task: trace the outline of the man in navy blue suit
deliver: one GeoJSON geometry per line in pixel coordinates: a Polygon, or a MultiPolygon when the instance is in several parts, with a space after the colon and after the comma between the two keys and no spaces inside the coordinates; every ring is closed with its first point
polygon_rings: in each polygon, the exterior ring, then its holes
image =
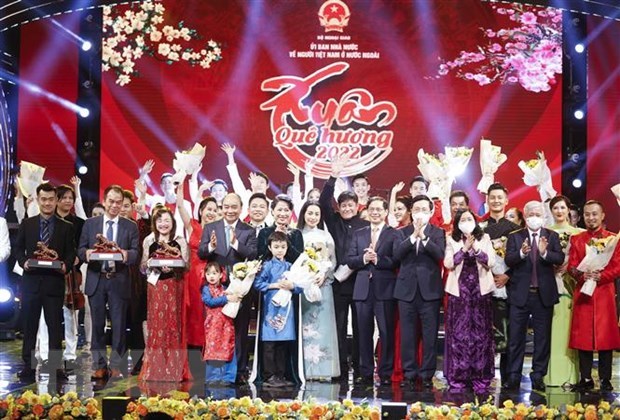
{"type": "Polygon", "coordinates": [[[564,257],[557,232],[542,228],[543,220],[543,204],[537,201],[530,201],[525,206],[523,211],[527,227],[513,232],[508,236],[505,261],[512,271],[508,287],[509,312],[508,369],[508,379],[502,386],[506,389],[515,389],[519,387],[523,365],[528,321],[531,315],[534,334],[534,349],[531,374],[532,390],[545,391],[543,379],[547,372],[550,354],[552,317],[554,305],[560,301],[555,277],[554,266],[563,264],[564,257]]]}
{"type": "Polygon", "coordinates": [[[127,313],[131,296],[131,281],[130,266],[138,262],[138,228],[134,221],[120,216],[123,199],[123,189],[117,185],[111,185],[104,190],[104,215],[90,218],[84,223],[78,249],[78,255],[80,260],[88,263],[85,287],[85,292],[89,298],[93,326],[91,348],[93,360],[93,370],[92,379],[97,380],[109,377],[122,377],[126,366],[122,366],[125,359],[127,349],[126,338],[127,313]],[[93,252],[97,234],[102,234],[117,244],[121,248],[122,261],[91,261],[90,257],[93,252]],[[108,307],[112,325],[112,352],[108,363],[105,335],[106,315],[106,306],[108,307]]]}
{"type": "Polygon", "coordinates": [[[374,369],[374,348],[373,344],[374,318],[377,322],[381,346],[381,356],[378,362],[378,372],[382,385],[390,384],[394,361],[394,318],[395,302],[393,296],[396,277],[395,269],[397,264],[393,257],[394,245],[400,237],[399,232],[384,223],[388,213],[388,202],[381,197],[373,197],[369,199],[367,209],[371,225],[357,230],[353,233],[347,263],[351,269],[356,270],[354,288],[352,297],[355,302],[359,332],[359,369],[360,377],[356,380],[362,384],[372,384],[374,369]]]}
{"type": "Polygon", "coordinates": [[[413,198],[412,211],[413,224],[398,231],[401,235],[394,251],[394,256],[401,264],[394,291],[394,296],[398,301],[401,332],[401,344],[402,364],[405,378],[412,387],[419,376],[425,388],[432,388],[432,379],[436,369],[436,346],[439,323],[440,306],[443,293],[443,283],[441,275],[441,267],[446,245],[445,231],[429,223],[433,210],[433,202],[425,195],[419,195],[413,198]],[[417,365],[418,338],[422,334],[423,355],[422,366],[417,365]],[[419,332],[419,323],[422,328],[419,332]]]}

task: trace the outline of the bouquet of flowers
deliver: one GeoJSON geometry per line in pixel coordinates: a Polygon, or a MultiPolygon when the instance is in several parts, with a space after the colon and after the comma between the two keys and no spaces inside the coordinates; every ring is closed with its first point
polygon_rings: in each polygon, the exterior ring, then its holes
{"type": "MultiPolygon", "coordinates": [[[[491,270],[494,275],[504,274],[509,270],[505,262],[506,249],[507,237],[503,236],[501,238],[495,239],[491,241],[496,255],[495,263],[491,270]]],[[[493,296],[500,299],[507,299],[507,294],[506,287],[502,287],[500,288],[496,288],[493,292],[493,296]]]]}
{"type": "Polygon", "coordinates": [[[450,193],[452,181],[448,175],[446,159],[444,154],[435,155],[426,153],[421,147],[418,152],[418,157],[419,163],[417,167],[422,175],[429,183],[428,196],[434,198],[441,198],[448,197],[450,193]]]}
{"type": "Polygon", "coordinates": [[[575,283],[574,279],[570,276],[566,275],[566,266],[568,259],[568,250],[570,243],[570,235],[567,231],[559,233],[560,245],[565,256],[565,260],[562,265],[556,268],[555,276],[559,294],[566,294],[572,297],[574,289],[575,283]]]}
{"type": "Polygon", "coordinates": [[[547,162],[543,152],[536,151],[536,158],[526,161],[521,161],[517,164],[524,174],[523,179],[524,183],[529,186],[536,186],[540,193],[542,201],[546,201],[556,196],[557,194],[553,187],[552,183],[551,172],[547,164],[547,162]]]}
{"type": "Polygon", "coordinates": [[[48,181],[43,179],[46,168],[30,162],[24,161],[20,161],[20,172],[17,178],[17,182],[23,196],[27,198],[35,195],[36,189],[39,185],[48,181]]]}
{"type": "Polygon", "coordinates": [[[612,187],[611,186],[611,190],[617,200],[619,206],[620,204],[620,183],[618,184],[617,184],[612,187]]]}
{"type": "Polygon", "coordinates": [[[480,142],[480,165],[482,174],[482,178],[478,184],[477,189],[482,193],[486,194],[488,188],[494,181],[494,175],[500,166],[506,162],[507,156],[501,152],[501,147],[493,145],[490,140],[482,138],[480,142]]]}
{"type": "Polygon", "coordinates": [[[464,147],[460,146],[460,147],[445,146],[445,163],[448,170],[449,175],[453,181],[459,175],[465,172],[467,166],[472,156],[474,148],[464,147]]]}
{"type": "Polygon", "coordinates": [[[196,142],[191,149],[185,151],[175,152],[175,159],[173,159],[173,166],[175,173],[172,178],[173,182],[181,182],[186,174],[193,174],[200,169],[201,163],[205,156],[205,147],[196,142]]]}
{"type": "MultiPolygon", "coordinates": [[[[618,235],[614,235],[603,238],[591,238],[586,245],[586,255],[577,267],[577,270],[585,273],[589,273],[602,270],[606,267],[614,253],[619,238],[618,235]]],[[[582,293],[592,296],[596,288],[596,282],[593,280],[586,280],[581,289],[581,293],[582,293]]]]}
{"type": "MultiPolygon", "coordinates": [[[[251,288],[255,277],[259,270],[260,270],[261,262],[257,260],[253,260],[251,261],[241,262],[234,265],[230,274],[229,279],[230,283],[227,289],[227,293],[231,294],[235,294],[241,297],[245,296],[251,288]]],[[[222,309],[222,313],[230,318],[236,318],[240,306],[240,302],[228,302],[222,309]]]]}
{"type": "MultiPolygon", "coordinates": [[[[322,292],[316,281],[320,276],[325,274],[331,265],[331,261],[321,258],[322,249],[311,246],[307,246],[304,251],[291,266],[290,270],[284,273],[285,278],[293,282],[296,287],[302,288],[306,299],[310,302],[319,302],[322,298],[322,292]]],[[[289,303],[293,293],[289,290],[279,289],[272,298],[272,302],[277,306],[285,306],[289,303]]]]}

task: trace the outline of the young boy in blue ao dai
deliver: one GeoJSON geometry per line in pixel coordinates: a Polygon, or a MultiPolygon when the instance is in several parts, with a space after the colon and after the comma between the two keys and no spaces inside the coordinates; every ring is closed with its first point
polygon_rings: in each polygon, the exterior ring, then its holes
{"type": "Polygon", "coordinates": [[[287,235],[282,232],[276,231],[271,234],[267,240],[268,247],[274,257],[262,265],[261,271],[255,280],[254,287],[262,293],[262,302],[260,333],[260,339],[262,346],[262,370],[263,386],[272,387],[289,386],[294,384],[285,378],[287,363],[292,360],[291,349],[296,338],[296,323],[292,300],[284,306],[277,306],[271,300],[279,289],[289,290],[297,294],[301,293],[302,289],[295,287],[292,281],[282,276],[290,269],[291,263],[284,260],[288,247],[287,235]]]}

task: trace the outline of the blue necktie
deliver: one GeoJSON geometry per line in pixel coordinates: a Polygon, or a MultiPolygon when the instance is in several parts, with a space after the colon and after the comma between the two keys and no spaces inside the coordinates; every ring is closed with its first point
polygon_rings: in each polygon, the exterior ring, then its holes
{"type": "MultiPolygon", "coordinates": [[[[114,237],[113,227],[114,223],[114,221],[110,220],[106,222],[108,226],[106,232],[106,238],[111,241],[113,241],[114,237]]],[[[105,260],[104,265],[104,271],[108,272],[112,270],[112,266],[110,262],[105,260]]]]}
{"type": "Polygon", "coordinates": [[[41,240],[46,246],[49,245],[51,234],[50,236],[49,221],[44,219],[42,221],[41,236],[41,240]]]}

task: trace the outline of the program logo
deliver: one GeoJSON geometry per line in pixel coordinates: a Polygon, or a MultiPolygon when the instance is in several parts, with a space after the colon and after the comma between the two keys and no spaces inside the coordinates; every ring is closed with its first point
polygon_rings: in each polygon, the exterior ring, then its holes
{"type": "Polygon", "coordinates": [[[318,14],[320,25],[324,27],[326,32],[330,32],[334,31],[342,33],[344,28],[348,25],[350,15],[350,11],[347,5],[342,0],[327,0],[320,8],[318,14]]]}
{"type": "Polygon", "coordinates": [[[397,109],[394,103],[389,101],[377,101],[368,90],[361,88],[350,89],[339,98],[330,98],[324,102],[318,100],[304,104],[304,100],[320,89],[322,83],[345,73],[350,65],[345,62],[336,62],[320,69],[306,77],[283,75],[264,80],[261,85],[262,92],[278,92],[274,97],[262,103],[259,108],[264,111],[271,111],[270,123],[272,135],[272,143],[289,162],[302,169],[309,158],[316,157],[317,162],[313,170],[313,176],[325,179],[329,177],[331,170],[330,160],[337,156],[349,155],[349,162],[342,175],[348,176],[364,172],[379,164],[391,153],[394,134],[392,130],[387,129],[397,116],[397,109]]]}

